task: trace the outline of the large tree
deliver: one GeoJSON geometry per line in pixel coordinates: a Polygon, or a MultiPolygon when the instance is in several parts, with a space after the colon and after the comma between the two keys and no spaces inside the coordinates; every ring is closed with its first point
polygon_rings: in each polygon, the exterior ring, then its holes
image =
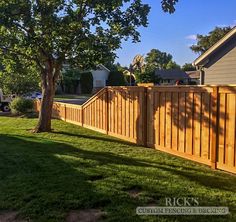
{"type": "MultiPolygon", "coordinates": [[[[131,37],[134,42],[139,41],[139,33],[136,27],[148,25],[147,17],[150,7],[146,4],[142,4],[142,0],[7,0],[0,0],[0,46],[2,53],[19,56],[20,55],[27,59],[36,63],[40,71],[43,98],[41,104],[41,109],[39,115],[39,122],[34,132],[51,131],[51,118],[53,101],[56,85],[63,63],[70,61],[77,64],[81,68],[95,65],[109,58],[114,58],[114,51],[119,48],[122,40],[131,37]]],[[[161,0],[163,10],[171,13],[174,12],[174,5],[178,0],[161,0]]]]}
{"type": "Polygon", "coordinates": [[[149,53],[148,52],[145,58],[146,66],[153,67],[161,69],[166,69],[167,65],[171,60],[172,62],[172,55],[168,53],[164,52],[159,51],[161,50],[156,49],[152,49],[149,53]]]}
{"type": "Polygon", "coordinates": [[[215,27],[215,29],[207,34],[208,35],[202,35],[198,34],[197,37],[197,44],[191,46],[190,48],[193,52],[201,54],[205,52],[212,46],[217,42],[231,30],[231,27],[222,27],[224,28],[219,27],[215,27]]]}

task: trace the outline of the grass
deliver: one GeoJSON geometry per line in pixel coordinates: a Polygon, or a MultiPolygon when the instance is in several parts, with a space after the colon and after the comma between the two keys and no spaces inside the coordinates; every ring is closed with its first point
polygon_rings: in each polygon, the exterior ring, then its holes
{"type": "Polygon", "coordinates": [[[34,127],[37,119],[0,117],[0,210],[17,210],[24,217],[36,221],[44,222],[65,221],[66,214],[71,210],[76,210],[92,208],[101,209],[107,213],[103,221],[149,221],[166,221],[170,222],[195,221],[219,222],[224,221],[236,221],[236,177],[232,175],[218,171],[213,171],[205,166],[150,149],[133,145],[117,139],[57,120],[53,120],[54,133],[31,134],[28,130],[34,127]],[[150,204],[163,205],[166,197],[197,197],[201,206],[228,206],[231,213],[227,216],[137,216],[135,210],[137,206],[146,206],[150,204]],[[129,195],[128,190],[139,190],[140,194],[135,198],[129,195]]]}
{"type": "Polygon", "coordinates": [[[91,94],[73,95],[75,94],[59,94],[61,95],[56,95],[55,98],[57,100],[63,100],[67,99],[65,100],[78,99],[86,99],[91,97],[91,94]]]}

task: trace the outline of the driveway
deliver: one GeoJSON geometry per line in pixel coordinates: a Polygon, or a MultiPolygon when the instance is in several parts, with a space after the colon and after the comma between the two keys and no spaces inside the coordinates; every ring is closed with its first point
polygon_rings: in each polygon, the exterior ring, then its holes
{"type": "Polygon", "coordinates": [[[0,116],[10,116],[11,114],[11,112],[4,112],[0,111],[0,116]]]}
{"type": "Polygon", "coordinates": [[[89,99],[90,98],[84,98],[80,99],[55,99],[56,102],[68,103],[69,104],[81,105],[89,99]]]}

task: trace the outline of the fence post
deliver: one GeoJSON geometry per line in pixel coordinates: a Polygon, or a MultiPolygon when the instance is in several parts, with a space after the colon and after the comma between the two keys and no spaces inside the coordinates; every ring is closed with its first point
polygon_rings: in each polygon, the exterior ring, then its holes
{"type": "Polygon", "coordinates": [[[82,105],[81,107],[81,124],[82,128],[84,124],[84,110],[82,105]]]}
{"type": "Polygon", "coordinates": [[[148,146],[147,143],[148,143],[147,139],[148,129],[148,116],[147,118],[148,112],[148,107],[147,100],[148,102],[147,95],[148,97],[147,90],[148,92],[148,87],[144,87],[143,100],[143,105],[142,103],[143,111],[143,119],[142,117],[143,125],[143,144],[146,148],[148,146]]]}
{"type": "Polygon", "coordinates": [[[106,134],[108,134],[109,126],[109,91],[107,87],[106,88],[105,94],[106,92],[105,96],[106,95],[105,99],[106,98],[105,102],[106,106],[106,112],[105,117],[106,115],[105,122],[106,120],[105,125],[106,129],[104,130],[106,130],[106,134]]]}
{"type": "Polygon", "coordinates": [[[66,123],[66,117],[67,115],[66,110],[67,112],[66,107],[66,105],[64,105],[64,118],[66,123]]]}
{"type": "Polygon", "coordinates": [[[219,104],[218,97],[218,90],[219,90],[217,86],[214,86],[213,89],[211,105],[212,107],[212,118],[211,127],[212,135],[211,139],[212,144],[211,151],[211,167],[212,169],[216,169],[217,160],[218,140],[218,128],[219,120],[218,115],[219,107],[218,109],[219,104]]]}

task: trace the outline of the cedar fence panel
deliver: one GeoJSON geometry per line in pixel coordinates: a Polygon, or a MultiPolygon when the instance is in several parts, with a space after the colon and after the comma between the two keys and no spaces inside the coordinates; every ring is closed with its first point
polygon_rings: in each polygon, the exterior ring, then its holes
{"type": "MultiPolygon", "coordinates": [[[[212,167],[234,173],[236,172],[236,86],[159,86],[155,87],[106,87],[97,93],[81,106],[63,103],[55,102],[53,106],[53,117],[113,136],[144,146],[153,147],[159,150],[201,163],[203,163],[212,167]]],[[[35,103],[35,110],[39,112],[40,104],[35,103]]]]}
{"type": "Polygon", "coordinates": [[[209,165],[211,165],[211,160],[210,155],[211,149],[210,145],[211,137],[210,130],[211,132],[211,94],[214,90],[210,87],[190,87],[176,86],[160,87],[148,87],[148,108],[147,106],[148,113],[147,117],[148,137],[148,146],[154,147],[159,150],[173,154],[202,163],[209,165]]]}
{"type": "Polygon", "coordinates": [[[87,101],[81,108],[83,113],[83,126],[87,128],[95,130],[103,133],[107,133],[107,89],[105,88],[101,90],[87,101]]]}
{"type": "Polygon", "coordinates": [[[236,135],[236,87],[230,86],[219,86],[218,103],[218,116],[219,124],[217,140],[218,140],[218,149],[217,168],[234,173],[236,173],[236,143],[235,139],[236,135]]]}
{"type": "Polygon", "coordinates": [[[107,90],[108,102],[107,106],[108,110],[107,109],[108,117],[108,134],[123,139],[142,145],[145,145],[146,141],[145,136],[145,130],[146,126],[145,117],[146,116],[145,111],[146,104],[145,103],[146,100],[145,87],[108,87],[107,90]]]}

